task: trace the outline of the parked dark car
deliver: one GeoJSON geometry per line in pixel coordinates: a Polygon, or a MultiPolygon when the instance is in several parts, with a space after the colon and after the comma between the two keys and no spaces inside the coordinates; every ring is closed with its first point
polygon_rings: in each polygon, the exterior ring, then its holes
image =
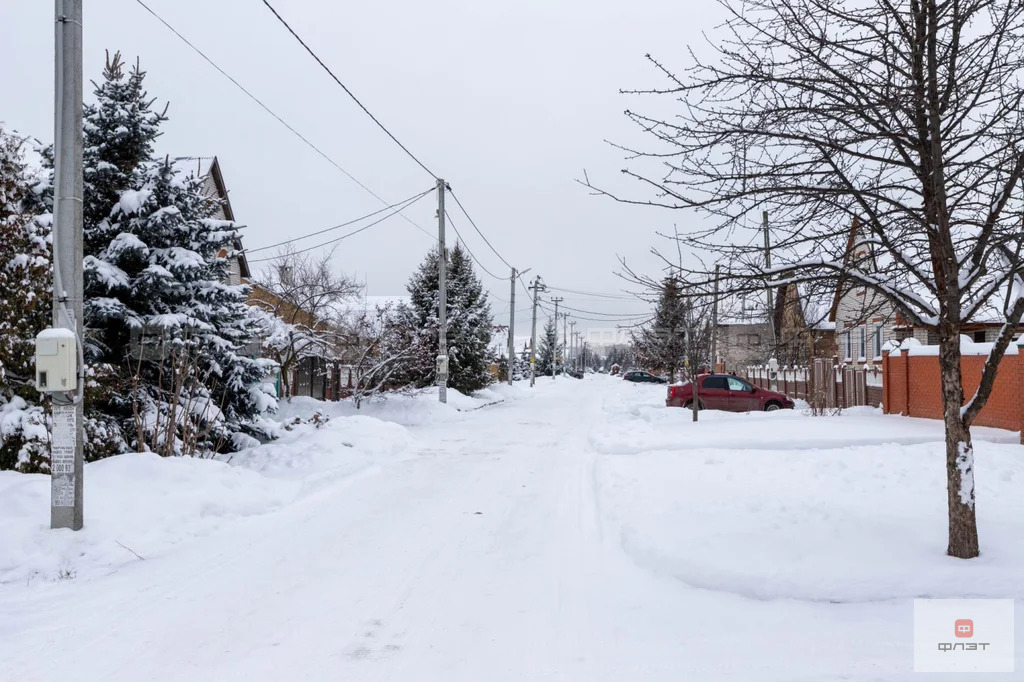
{"type": "MultiPolygon", "coordinates": [[[[742,379],[734,376],[721,374],[705,374],[699,376],[698,408],[737,412],[760,411],[772,411],[780,409],[791,409],[795,406],[793,400],[781,393],[757,387],[742,379]]],[[[691,382],[669,386],[665,405],[672,407],[692,407],[693,387],[691,382]]]]}
{"type": "Polygon", "coordinates": [[[650,383],[667,384],[667,378],[657,376],[645,371],[639,370],[633,370],[623,373],[623,379],[627,381],[642,383],[650,383]]]}

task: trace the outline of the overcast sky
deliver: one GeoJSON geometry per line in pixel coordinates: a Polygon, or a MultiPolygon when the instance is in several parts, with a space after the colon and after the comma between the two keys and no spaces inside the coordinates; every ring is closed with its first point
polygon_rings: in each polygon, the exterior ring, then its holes
{"type": "MultiPolygon", "coordinates": [[[[433,171],[447,180],[504,259],[555,286],[589,292],[622,293],[618,257],[653,272],[659,265],[647,252],[661,232],[697,219],[692,214],[627,206],[591,195],[576,182],[585,168],[592,179],[614,190],[648,198],[619,174],[624,156],[603,141],[633,142],[639,138],[621,112],[638,104],[617,93],[621,89],[664,85],[643,58],[646,52],[683,67],[687,49],[717,24],[713,3],[670,0],[528,0],[512,3],[467,0],[344,2],[320,0],[276,0],[271,3],[377,117],[433,171]]],[[[218,156],[247,248],[257,248],[381,209],[381,204],[263,111],[133,0],[93,0],[85,3],[84,42],[86,80],[99,80],[106,49],[121,51],[128,62],[140,57],[150,95],[170,106],[157,151],[174,156],[218,156]]],[[[405,155],[326,75],[259,0],[146,0],[156,12],[348,172],[387,201],[396,202],[428,188],[434,180],[405,155]]],[[[6,0],[0,19],[0,120],[21,133],[52,141],[53,75],[53,3],[6,0]]],[[[338,244],[336,267],[365,281],[369,295],[402,294],[409,275],[431,245],[431,237],[398,217],[338,244]]],[[[496,321],[508,320],[508,272],[449,200],[448,210],[471,251],[504,282],[480,273],[491,294],[496,321]]],[[[637,302],[560,293],[573,308],[610,314],[638,313],[649,308],[637,302]]],[[[435,200],[429,196],[407,212],[410,218],[436,237],[435,200]]],[[[518,334],[528,332],[527,300],[520,287],[516,303],[518,334]]],[[[582,321],[580,327],[614,327],[616,323],[582,321]]]]}

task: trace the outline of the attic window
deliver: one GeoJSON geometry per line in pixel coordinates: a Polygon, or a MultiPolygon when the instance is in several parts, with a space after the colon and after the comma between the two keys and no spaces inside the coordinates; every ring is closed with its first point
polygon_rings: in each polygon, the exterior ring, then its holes
{"type": "Polygon", "coordinates": [[[986,340],[986,332],[983,330],[973,331],[973,341],[977,343],[984,343],[986,340]]]}

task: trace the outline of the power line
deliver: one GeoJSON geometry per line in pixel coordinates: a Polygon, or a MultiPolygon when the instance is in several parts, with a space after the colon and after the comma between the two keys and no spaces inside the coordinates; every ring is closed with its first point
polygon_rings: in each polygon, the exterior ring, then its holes
{"type": "Polygon", "coordinates": [[[513,266],[505,260],[497,250],[493,246],[479,228],[473,219],[468,213],[457,196],[454,191],[449,188],[449,192],[455,200],[460,209],[467,218],[475,230],[493,252],[505,265],[511,269],[513,266]]]}
{"type": "Polygon", "coordinates": [[[624,300],[637,300],[638,297],[625,295],[590,292],[564,288],[555,287],[549,285],[549,289],[556,291],[576,294],[601,298],[624,300]]]}
{"type": "Polygon", "coordinates": [[[591,311],[573,308],[569,306],[563,305],[562,307],[567,310],[584,314],[604,316],[623,317],[637,317],[650,315],[651,313],[647,312],[643,313],[606,313],[598,311],[591,311]]]}
{"type": "MultiPolygon", "coordinates": [[[[419,195],[411,200],[406,202],[394,211],[365,226],[334,239],[306,248],[292,252],[294,254],[299,254],[338,242],[368,229],[392,217],[411,206],[431,192],[428,191],[419,195]]],[[[270,261],[276,259],[274,257],[251,260],[249,263],[254,263],[270,261]]]]}
{"type": "MultiPolygon", "coordinates": [[[[249,254],[274,248],[322,234],[354,224],[379,214],[383,212],[419,198],[434,191],[435,187],[431,187],[426,191],[408,198],[400,202],[380,209],[371,213],[325,229],[266,246],[253,249],[244,249],[245,253],[249,254]]],[[[357,232],[353,232],[348,235],[354,234],[357,232]]]]}
{"type": "MultiPolygon", "coordinates": [[[[216,70],[299,139],[349,179],[369,194],[387,206],[389,202],[385,200],[355,177],[292,126],[217,64],[184,36],[141,0],[135,0],[141,6],[216,70]]],[[[406,216],[400,216],[429,237],[434,238],[432,234],[406,216]]]]}
{"type": "MultiPolygon", "coordinates": [[[[572,315],[570,319],[582,321],[610,323],[620,322],[625,323],[634,323],[635,327],[655,317],[652,315],[645,314],[634,316],[605,319],[585,317],[577,315],[572,315]]],[[[547,313],[554,314],[553,308],[548,307],[543,303],[539,301],[538,306],[547,313]]]]}
{"type": "Polygon", "coordinates": [[[271,11],[278,20],[345,92],[398,146],[424,170],[436,180],[437,176],[428,168],[383,125],[336,75],[332,71],[283,18],[267,0],[263,0],[263,4],[271,11]]]}
{"type": "Polygon", "coordinates": [[[463,246],[474,262],[487,274],[493,278],[499,280],[504,281],[505,277],[499,277],[487,269],[476,257],[470,249],[464,239],[459,232],[451,218],[447,210],[445,210],[445,215],[447,219],[448,223],[459,238],[463,246]]]}

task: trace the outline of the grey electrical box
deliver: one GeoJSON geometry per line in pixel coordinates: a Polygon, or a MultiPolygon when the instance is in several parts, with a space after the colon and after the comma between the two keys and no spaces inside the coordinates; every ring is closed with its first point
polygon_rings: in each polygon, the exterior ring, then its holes
{"type": "Polygon", "coordinates": [[[39,333],[36,339],[36,388],[42,392],[63,392],[77,390],[77,348],[75,331],[63,328],[48,328],[39,333]]]}
{"type": "Polygon", "coordinates": [[[440,375],[444,375],[448,374],[449,369],[448,364],[449,359],[447,355],[437,355],[437,373],[440,375]]]}

